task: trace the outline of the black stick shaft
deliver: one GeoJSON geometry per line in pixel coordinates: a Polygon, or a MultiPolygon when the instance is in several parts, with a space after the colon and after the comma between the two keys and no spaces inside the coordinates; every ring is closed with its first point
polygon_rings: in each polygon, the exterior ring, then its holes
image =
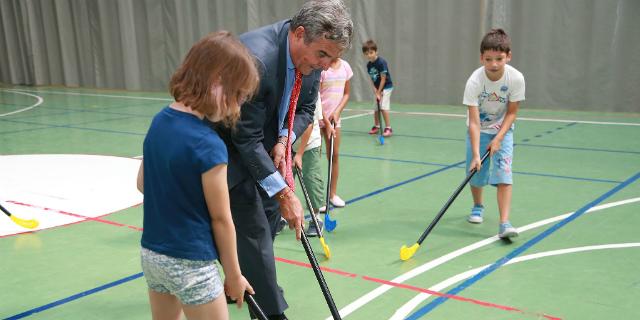
{"type": "Polygon", "coordinates": [[[315,275],[326,301],[331,313],[334,320],[340,320],[342,319],[340,315],[324,278],[321,270],[305,233],[302,231],[302,242],[304,249],[311,264],[315,275]]]}
{"type": "Polygon", "coordinates": [[[379,124],[379,128],[378,133],[379,138],[383,138],[383,134],[382,117],[382,111],[380,103],[380,99],[376,99],[377,105],[377,116],[379,124]]]}
{"type": "Polygon", "coordinates": [[[252,295],[245,291],[244,298],[252,312],[259,320],[268,320],[268,318],[264,312],[254,299],[252,295]]]}
{"type": "Polygon", "coordinates": [[[7,216],[11,217],[12,214],[5,208],[1,205],[0,206],[0,210],[4,212],[7,216]]]}
{"type": "Polygon", "coordinates": [[[308,209],[310,211],[311,217],[312,220],[315,226],[319,236],[321,239],[323,236],[322,231],[320,227],[313,207],[308,192],[304,183],[304,180],[303,175],[301,171],[298,167],[294,165],[294,169],[296,174],[297,174],[299,182],[305,198],[308,209]]]}
{"type": "MultiPolygon", "coordinates": [[[[457,188],[454,193],[447,201],[443,207],[427,228],[420,237],[417,243],[421,245],[422,243],[435,226],[439,221],[450,206],[473,176],[477,170],[474,170],[469,173],[461,184],[457,188]]],[[[491,151],[487,150],[481,159],[481,163],[483,164],[491,151]]]]}
{"type": "MultiPolygon", "coordinates": [[[[329,214],[330,210],[330,194],[331,190],[332,174],[333,161],[334,145],[334,137],[335,136],[331,135],[329,140],[330,148],[328,163],[328,175],[326,193],[326,214],[329,214]]],[[[332,128],[335,128],[334,123],[332,120],[331,124],[332,128]]]]}

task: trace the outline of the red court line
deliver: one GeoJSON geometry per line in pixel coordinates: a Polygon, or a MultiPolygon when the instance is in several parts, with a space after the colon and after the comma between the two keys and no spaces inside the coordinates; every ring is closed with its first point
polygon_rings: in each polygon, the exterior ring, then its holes
{"type": "Polygon", "coordinates": [[[103,219],[95,217],[90,217],[69,212],[61,210],[53,209],[51,208],[38,206],[16,201],[10,200],[6,202],[9,202],[15,204],[47,211],[51,211],[57,213],[74,217],[92,221],[99,222],[120,227],[125,227],[139,231],[144,229],[137,227],[103,219]]]}
{"type": "MultiPolygon", "coordinates": [[[[371,277],[365,275],[361,276],[357,274],[330,268],[320,267],[321,270],[327,272],[350,278],[360,278],[364,280],[395,287],[434,295],[441,296],[460,301],[473,303],[484,307],[497,309],[505,311],[516,312],[533,315],[546,318],[552,320],[560,320],[561,318],[555,317],[540,313],[531,312],[527,312],[517,308],[497,304],[450,294],[443,293],[422,288],[400,283],[389,281],[382,279],[371,277]]],[[[103,223],[120,227],[126,227],[138,231],[142,231],[142,228],[137,227],[103,219],[85,216],[73,213],[55,209],[33,205],[16,201],[10,200],[8,202],[15,204],[54,212],[75,217],[97,222],[103,223]]],[[[312,268],[311,264],[294,260],[279,257],[275,257],[276,261],[306,268],[312,268]]]]}
{"type": "MultiPolygon", "coordinates": [[[[364,275],[360,276],[360,275],[335,269],[320,267],[321,270],[347,277],[354,278],[360,278],[364,280],[392,286],[398,288],[406,289],[419,292],[431,294],[437,296],[441,296],[460,301],[473,303],[484,307],[497,309],[505,311],[516,312],[533,315],[537,317],[543,317],[552,320],[561,320],[561,318],[550,316],[540,313],[523,311],[523,310],[516,308],[470,298],[448,294],[426,289],[409,285],[385,280],[364,275]]],[[[310,264],[293,260],[276,257],[275,260],[285,263],[308,268],[313,268],[310,264]]]]}
{"type": "Polygon", "coordinates": [[[530,312],[524,311],[520,309],[516,308],[483,301],[475,299],[469,298],[443,293],[422,288],[409,285],[366,276],[361,276],[365,280],[375,282],[392,286],[399,288],[409,289],[410,290],[448,298],[460,301],[468,302],[476,304],[485,307],[495,308],[500,309],[506,311],[510,311],[533,315],[537,317],[543,317],[552,320],[559,320],[562,318],[555,317],[540,313],[530,312]]]}
{"type": "MultiPolygon", "coordinates": [[[[306,263],[298,261],[292,260],[287,259],[279,257],[275,257],[275,260],[285,263],[294,265],[308,268],[312,268],[311,264],[306,263]]],[[[337,274],[343,276],[353,278],[355,278],[359,276],[356,274],[334,269],[324,267],[320,267],[321,270],[324,271],[337,274]]]]}

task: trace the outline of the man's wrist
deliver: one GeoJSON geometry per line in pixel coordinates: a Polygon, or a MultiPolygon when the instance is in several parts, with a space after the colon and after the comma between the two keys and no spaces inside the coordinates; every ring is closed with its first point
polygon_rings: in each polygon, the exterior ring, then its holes
{"type": "Polygon", "coordinates": [[[284,188],[281,191],[276,194],[276,196],[279,201],[283,200],[293,194],[292,188],[291,190],[288,186],[284,188]]]}
{"type": "Polygon", "coordinates": [[[287,143],[288,137],[284,136],[279,136],[281,137],[278,137],[277,143],[278,143],[282,144],[286,149],[286,145],[287,143]]]}

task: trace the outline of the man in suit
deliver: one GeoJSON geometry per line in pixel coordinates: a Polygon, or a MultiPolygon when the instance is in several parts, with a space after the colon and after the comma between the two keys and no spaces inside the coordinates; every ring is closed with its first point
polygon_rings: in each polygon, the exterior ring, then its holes
{"type": "Polygon", "coordinates": [[[338,58],[351,45],[353,26],[349,12],[341,1],[337,0],[307,1],[293,18],[241,34],[239,38],[255,56],[260,74],[260,84],[258,92],[241,107],[241,118],[235,129],[230,130],[215,126],[227,145],[229,153],[228,174],[231,210],[236,228],[239,259],[243,275],[248,279],[256,293],[255,298],[270,319],[287,319],[283,311],[288,307],[281,288],[277,284],[273,245],[276,228],[282,216],[295,231],[298,241],[303,227],[303,212],[301,204],[286,180],[287,166],[286,153],[288,145],[301,135],[312,121],[319,84],[320,72],[328,68],[332,60],[338,58]],[[289,138],[289,106],[299,91],[292,130],[289,138]],[[295,83],[298,71],[302,74],[301,87],[295,83]]]}

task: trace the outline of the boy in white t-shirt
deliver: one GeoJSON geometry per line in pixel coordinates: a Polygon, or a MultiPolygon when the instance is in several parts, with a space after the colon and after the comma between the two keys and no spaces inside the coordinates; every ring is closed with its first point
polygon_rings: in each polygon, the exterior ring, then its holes
{"type": "Polygon", "coordinates": [[[483,186],[490,184],[497,187],[497,200],[500,217],[499,238],[510,238],[518,236],[518,232],[509,222],[512,192],[513,129],[520,101],[525,100],[525,83],[523,75],[516,69],[507,64],[511,60],[510,37],[501,29],[493,29],[484,36],[481,43],[480,54],[480,59],[483,66],[475,70],[467,81],[464,94],[463,104],[468,106],[468,126],[466,166],[467,170],[477,169],[478,171],[470,181],[470,186],[474,204],[468,219],[469,223],[482,223],[484,209],[482,195],[483,186]],[[490,158],[486,161],[484,166],[481,165],[481,156],[486,150],[490,150],[490,158]],[[493,161],[493,165],[490,173],[489,168],[493,161]]]}

